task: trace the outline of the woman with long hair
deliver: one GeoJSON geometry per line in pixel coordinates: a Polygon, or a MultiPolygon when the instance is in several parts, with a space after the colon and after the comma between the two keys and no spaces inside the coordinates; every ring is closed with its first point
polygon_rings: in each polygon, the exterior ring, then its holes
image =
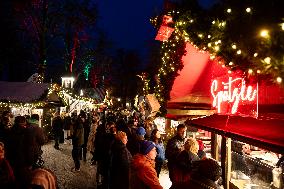
{"type": "Polygon", "coordinates": [[[156,146],[157,154],[157,155],[155,159],[155,169],[157,173],[158,178],[161,171],[161,169],[165,161],[165,150],[163,142],[161,136],[160,131],[158,129],[154,129],[151,134],[150,140],[154,142],[156,146]]]}

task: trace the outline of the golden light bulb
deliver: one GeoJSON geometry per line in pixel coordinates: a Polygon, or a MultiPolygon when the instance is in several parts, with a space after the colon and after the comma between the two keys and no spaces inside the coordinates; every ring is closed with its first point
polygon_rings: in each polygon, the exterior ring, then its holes
{"type": "Polygon", "coordinates": [[[281,23],[280,25],[282,30],[284,30],[284,23],[281,23]]]}
{"type": "Polygon", "coordinates": [[[249,74],[252,74],[253,72],[252,68],[251,70],[250,68],[248,71],[249,74]]]}
{"type": "Polygon", "coordinates": [[[258,55],[258,53],[254,53],[254,57],[257,57],[258,55]]]}
{"type": "Polygon", "coordinates": [[[277,77],[276,81],[279,83],[281,83],[282,82],[282,78],[281,77],[277,77]]]}
{"type": "Polygon", "coordinates": [[[237,53],[238,55],[241,54],[241,50],[238,50],[237,53]]]}
{"type": "Polygon", "coordinates": [[[260,36],[264,38],[268,38],[269,36],[269,31],[265,29],[264,29],[260,31],[260,36]]]}
{"type": "Polygon", "coordinates": [[[235,49],[238,47],[234,44],[233,46],[232,44],[232,48],[235,49]]]}
{"type": "Polygon", "coordinates": [[[227,13],[231,13],[232,10],[229,8],[228,10],[227,8],[227,13]]]}
{"type": "Polygon", "coordinates": [[[251,12],[251,8],[247,7],[249,8],[246,8],[246,12],[248,13],[251,12]]]}
{"type": "Polygon", "coordinates": [[[266,57],[264,60],[265,63],[270,64],[271,60],[271,58],[270,57],[266,57]]]}
{"type": "Polygon", "coordinates": [[[233,62],[229,62],[229,65],[232,66],[233,64],[233,62]]]}

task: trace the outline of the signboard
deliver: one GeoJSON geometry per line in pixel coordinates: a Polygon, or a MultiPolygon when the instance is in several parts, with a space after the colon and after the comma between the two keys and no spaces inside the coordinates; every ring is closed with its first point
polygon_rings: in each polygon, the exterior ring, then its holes
{"type": "Polygon", "coordinates": [[[233,114],[246,116],[257,117],[258,115],[258,87],[257,83],[253,84],[247,84],[245,78],[239,77],[230,77],[225,77],[216,79],[212,81],[211,88],[212,106],[216,109],[218,114],[229,115],[233,114]]]}
{"type": "Polygon", "coordinates": [[[155,40],[164,41],[168,40],[168,39],[171,35],[174,30],[173,28],[169,27],[169,24],[173,23],[172,17],[167,15],[164,15],[163,18],[161,27],[159,29],[156,37],[155,40]]]}

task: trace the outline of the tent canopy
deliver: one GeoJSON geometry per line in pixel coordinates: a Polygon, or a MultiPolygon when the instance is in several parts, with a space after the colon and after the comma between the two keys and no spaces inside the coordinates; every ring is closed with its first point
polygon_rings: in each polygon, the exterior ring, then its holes
{"type": "Polygon", "coordinates": [[[231,116],[223,115],[219,115],[215,114],[207,117],[193,120],[187,120],[187,124],[189,124],[198,128],[213,132],[225,136],[230,137],[234,139],[243,141],[265,149],[273,151],[277,153],[284,153],[284,132],[282,132],[284,129],[284,114],[265,114],[265,116],[261,116],[257,119],[249,117],[231,116]]]}

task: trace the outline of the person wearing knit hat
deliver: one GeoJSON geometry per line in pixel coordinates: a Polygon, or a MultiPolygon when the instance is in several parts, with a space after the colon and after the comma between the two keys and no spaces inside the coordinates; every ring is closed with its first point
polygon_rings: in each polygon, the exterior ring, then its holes
{"type": "Polygon", "coordinates": [[[141,141],[140,146],[140,153],[144,155],[147,155],[152,149],[156,147],[154,143],[150,141],[144,140],[145,141],[141,141]]]}
{"type": "Polygon", "coordinates": [[[144,141],[144,136],[146,133],[145,129],[141,126],[142,127],[138,127],[135,132],[132,139],[131,138],[127,146],[127,147],[131,153],[132,155],[133,156],[138,153],[139,153],[140,149],[141,141],[144,141]]]}
{"type": "Polygon", "coordinates": [[[154,143],[150,141],[145,140],[140,142],[140,150],[138,154],[134,155],[133,160],[131,164],[130,175],[130,188],[141,189],[151,188],[152,189],[162,189],[162,186],[160,185],[158,177],[155,168],[155,158],[157,154],[155,145],[154,143]]]}
{"type": "Polygon", "coordinates": [[[145,129],[141,126],[142,127],[138,127],[136,131],[136,134],[139,136],[143,136],[143,138],[146,133],[145,129]]]}

